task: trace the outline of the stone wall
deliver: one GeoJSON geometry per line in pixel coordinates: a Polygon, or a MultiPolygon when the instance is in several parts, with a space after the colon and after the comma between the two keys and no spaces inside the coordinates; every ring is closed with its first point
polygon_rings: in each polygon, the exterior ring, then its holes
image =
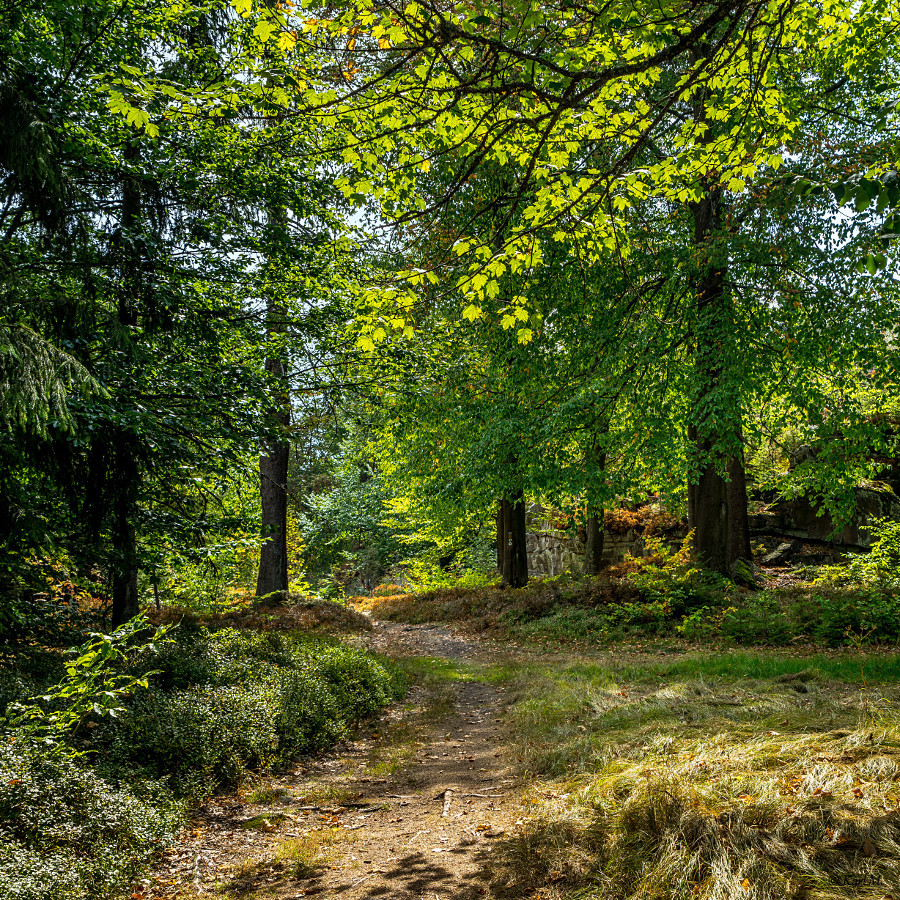
{"type": "MultiPolygon", "coordinates": [[[[858,488],[856,492],[856,507],[850,522],[832,538],[834,527],[830,514],[820,511],[804,497],[771,505],[767,512],[750,516],[750,532],[755,537],[767,536],[787,538],[852,550],[866,550],[871,544],[872,536],[871,521],[878,518],[900,520],[900,499],[892,492],[858,488]]],[[[527,547],[529,576],[554,576],[567,572],[581,572],[583,568],[585,544],[567,532],[550,527],[544,522],[533,521],[527,534],[527,547]]],[[[629,556],[639,557],[645,555],[642,535],[633,529],[622,534],[605,531],[603,556],[605,565],[614,565],[629,556]]],[[[672,535],[671,542],[677,546],[681,535],[672,535]]]]}
{"type": "MultiPolygon", "coordinates": [[[[583,568],[585,549],[584,543],[562,531],[549,530],[527,532],[528,571],[530,576],[554,576],[567,572],[581,572],[583,568]]],[[[603,557],[605,565],[610,565],[620,562],[627,556],[643,556],[643,538],[632,529],[624,534],[605,532],[603,557]]]]}
{"type": "Polygon", "coordinates": [[[871,525],[873,519],[882,518],[900,520],[900,500],[894,492],[857,488],[856,493],[856,506],[850,521],[843,529],[833,536],[834,526],[831,516],[826,512],[822,512],[806,498],[799,498],[789,501],[782,501],[771,506],[767,512],[750,516],[750,534],[781,536],[859,550],[869,548],[873,537],[871,525]]]}

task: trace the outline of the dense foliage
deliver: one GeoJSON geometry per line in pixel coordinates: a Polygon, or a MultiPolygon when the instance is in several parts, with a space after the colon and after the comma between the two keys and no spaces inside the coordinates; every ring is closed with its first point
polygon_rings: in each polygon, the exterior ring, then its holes
{"type": "Polygon", "coordinates": [[[127,625],[120,632],[92,640],[69,663],[58,686],[45,685],[59,674],[52,657],[41,670],[33,668],[34,681],[5,680],[6,737],[0,756],[0,890],[17,900],[95,900],[116,896],[142,872],[184,821],[185,804],[199,802],[218,789],[239,785],[250,772],[264,773],[295,757],[327,747],[360,722],[375,715],[403,692],[403,681],[397,672],[372,656],[325,637],[293,636],[276,632],[209,631],[197,625],[148,642],[127,625]],[[36,686],[43,692],[36,707],[22,703],[36,686]],[[22,709],[33,711],[23,724],[22,709]],[[153,675],[141,677],[153,665],[153,675]]]}
{"type": "Polygon", "coordinates": [[[750,512],[802,496],[835,533],[856,514],[861,489],[892,499],[900,488],[900,293],[896,237],[900,234],[900,15],[894,0],[668,0],[456,2],[208,0],[0,0],[0,691],[7,739],[0,754],[0,890],[14,897],[105,897],[126,885],[176,823],[180,804],[327,745],[398,696],[397,677],[376,658],[324,639],[226,629],[228,614],[291,617],[299,594],[331,598],[443,586],[443,591],[386,601],[386,610],[411,619],[469,617],[518,636],[608,639],[668,636],[691,641],[845,644],[900,639],[897,523],[862,523],[869,555],[768,587],[754,564],[750,512]],[[605,572],[604,535],[649,499],[682,529],[666,543],[645,542],[646,558],[605,572]],[[583,572],[529,586],[529,539],[541,517],[583,544],[583,572]],[[186,607],[219,624],[148,635],[141,609],[175,620],[186,607]]]}

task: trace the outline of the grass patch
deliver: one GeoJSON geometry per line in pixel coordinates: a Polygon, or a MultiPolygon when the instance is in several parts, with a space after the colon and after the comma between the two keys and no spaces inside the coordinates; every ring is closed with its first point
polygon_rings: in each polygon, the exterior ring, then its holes
{"type": "Polygon", "coordinates": [[[246,796],[246,803],[257,805],[261,805],[273,802],[283,798],[289,794],[286,788],[275,785],[268,781],[260,781],[246,796]]]}
{"type": "Polygon", "coordinates": [[[329,804],[339,807],[342,803],[355,801],[358,797],[357,792],[341,785],[328,782],[316,782],[311,784],[303,786],[299,793],[298,802],[307,805],[320,805],[329,804]]]}
{"type": "Polygon", "coordinates": [[[241,823],[241,827],[245,829],[261,831],[273,831],[277,825],[287,821],[287,816],[282,813],[265,813],[253,817],[241,823]]]}
{"type": "Polygon", "coordinates": [[[302,879],[311,878],[330,862],[331,857],[329,851],[343,839],[339,829],[319,829],[301,837],[288,840],[280,844],[275,852],[274,859],[288,866],[289,873],[293,878],[302,879]]]}
{"type": "Polygon", "coordinates": [[[900,681],[900,654],[824,655],[787,656],[761,653],[722,653],[711,655],[691,655],[677,661],[653,667],[656,673],[662,677],[692,676],[767,679],[810,671],[821,677],[856,684],[864,680],[894,683],[900,681]]]}
{"type": "Polygon", "coordinates": [[[520,835],[504,843],[498,856],[497,887],[511,896],[574,897],[602,900],[747,900],[850,900],[882,900],[900,884],[900,716],[897,711],[896,658],[884,662],[891,681],[869,683],[867,691],[854,687],[856,659],[819,656],[788,657],[765,654],[730,654],[617,667],[577,661],[522,676],[519,684],[524,693],[512,713],[522,765],[537,776],[528,800],[534,812],[520,835]]]}
{"type": "Polygon", "coordinates": [[[414,656],[398,659],[396,664],[410,680],[429,686],[476,679],[476,670],[473,666],[441,657],[414,656]]]}

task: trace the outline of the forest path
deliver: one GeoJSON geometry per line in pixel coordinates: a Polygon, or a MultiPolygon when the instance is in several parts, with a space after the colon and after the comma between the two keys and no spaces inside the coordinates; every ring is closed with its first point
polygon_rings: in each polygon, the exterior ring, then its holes
{"type": "Polygon", "coordinates": [[[521,813],[522,782],[503,740],[507,688],[487,668],[511,657],[488,642],[459,636],[446,626],[375,623],[375,629],[357,638],[362,645],[395,658],[405,658],[419,676],[407,697],[389,710],[380,721],[324,754],[236,796],[214,798],[198,811],[191,824],[139,898],[228,898],[232,900],[285,900],[313,896],[346,900],[476,900],[489,894],[492,850],[497,838],[513,830],[521,813]]]}

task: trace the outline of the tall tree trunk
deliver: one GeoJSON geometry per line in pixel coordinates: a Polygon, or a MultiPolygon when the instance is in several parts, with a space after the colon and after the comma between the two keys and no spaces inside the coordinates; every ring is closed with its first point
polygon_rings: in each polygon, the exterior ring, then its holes
{"type": "Polygon", "coordinates": [[[689,428],[689,436],[696,448],[699,465],[688,491],[689,526],[694,532],[694,552],[703,565],[726,576],[730,576],[736,560],[750,557],[746,485],[742,456],[740,396],[724,396],[724,378],[734,327],[731,299],[726,288],[727,252],[722,224],[722,189],[717,183],[706,184],[703,199],[692,204],[694,223],[694,245],[701,265],[696,287],[697,310],[694,340],[694,358],[697,381],[693,420],[689,428]],[[710,454],[716,442],[732,448],[720,468],[710,454]],[[715,419],[703,408],[709,405],[716,409],[715,419]]]}
{"type": "Polygon", "coordinates": [[[274,440],[268,443],[268,453],[261,456],[259,462],[262,521],[264,540],[261,547],[256,592],[259,597],[275,593],[286,593],[288,588],[287,525],[287,494],[286,490],[288,470],[289,448],[285,443],[274,440]]]}
{"type": "Polygon", "coordinates": [[[529,578],[528,571],[527,548],[526,510],[523,494],[519,491],[512,506],[512,532],[511,549],[513,557],[513,571],[514,575],[511,587],[523,587],[527,585],[529,578]]]}
{"type": "Polygon", "coordinates": [[[498,572],[502,575],[504,570],[505,550],[507,541],[506,536],[504,501],[502,498],[499,503],[496,518],[496,556],[498,572]]]}
{"type": "Polygon", "coordinates": [[[595,575],[601,572],[604,567],[603,556],[605,541],[603,509],[589,508],[586,523],[586,538],[584,568],[584,575],[595,575]]]}
{"type": "MultiPolygon", "coordinates": [[[[586,522],[586,541],[583,571],[585,575],[595,575],[601,572],[604,567],[603,554],[605,541],[604,520],[604,511],[602,505],[591,499],[589,494],[586,522]]],[[[590,456],[588,463],[592,463],[601,471],[605,471],[606,459],[606,453],[601,451],[594,442],[587,452],[590,456]]],[[[603,427],[600,433],[605,433],[608,427],[603,427]]]]}
{"type": "MultiPolygon", "coordinates": [[[[267,289],[266,331],[269,351],[264,365],[272,383],[272,411],[270,419],[271,432],[265,443],[265,452],[259,459],[261,510],[261,517],[264,539],[261,547],[256,592],[256,596],[260,597],[275,593],[286,595],[288,590],[287,516],[287,489],[290,448],[287,438],[291,420],[290,401],[287,378],[288,365],[284,337],[287,331],[287,311],[273,283],[267,289]]],[[[283,239],[287,222],[286,212],[282,207],[270,211],[269,223],[273,231],[273,242],[283,239]]]]}
{"type": "Polygon", "coordinates": [[[752,560],[750,541],[748,507],[748,499],[743,454],[731,456],[727,461],[726,472],[728,479],[726,496],[729,520],[728,525],[728,539],[727,556],[730,574],[736,560],[752,560]]]}
{"type": "Polygon", "coordinates": [[[112,626],[116,627],[134,618],[139,613],[137,552],[135,530],[129,519],[131,504],[125,495],[119,498],[115,527],[115,546],[117,558],[112,575],[112,626]]]}
{"type": "MultiPolygon", "coordinates": [[[[138,562],[136,538],[133,522],[141,476],[133,434],[115,429],[104,449],[109,465],[108,479],[113,493],[114,518],[112,530],[112,625],[117,626],[132,619],[139,611],[137,578],[138,562]]],[[[120,274],[117,292],[117,317],[122,330],[121,348],[126,359],[134,360],[132,330],[137,326],[139,302],[143,290],[141,224],[141,199],[139,183],[133,175],[127,174],[122,179],[121,229],[119,250],[120,274]]],[[[124,151],[125,162],[134,163],[139,159],[139,148],[135,142],[129,142],[124,151]]]]}
{"type": "MultiPolygon", "coordinates": [[[[727,489],[727,483],[717,471],[714,462],[706,460],[701,466],[696,482],[688,485],[688,526],[693,532],[693,551],[704,566],[714,571],[727,575],[729,566],[728,551],[728,527],[729,523],[727,489]]],[[[697,451],[701,458],[709,451],[709,441],[696,440],[697,451]]]]}
{"type": "Polygon", "coordinates": [[[498,540],[501,540],[502,558],[501,574],[503,586],[518,588],[524,587],[528,581],[526,513],[523,492],[517,491],[510,500],[506,497],[502,498],[498,518],[498,540]]]}

